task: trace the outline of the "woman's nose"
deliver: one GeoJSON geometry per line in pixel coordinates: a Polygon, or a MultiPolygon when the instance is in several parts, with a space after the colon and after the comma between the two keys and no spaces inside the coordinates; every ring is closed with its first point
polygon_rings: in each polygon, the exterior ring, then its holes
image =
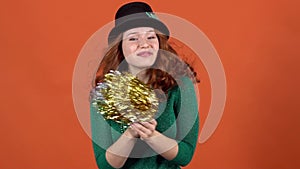
{"type": "Polygon", "coordinates": [[[142,47],[149,47],[150,45],[147,40],[147,38],[140,38],[139,42],[139,46],[142,47]]]}

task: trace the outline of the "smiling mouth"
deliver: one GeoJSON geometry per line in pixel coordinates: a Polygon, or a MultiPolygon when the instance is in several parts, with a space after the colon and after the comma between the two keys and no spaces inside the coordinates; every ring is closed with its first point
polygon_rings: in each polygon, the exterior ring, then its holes
{"type": "Polygon", "coordinates": [[[146,57],[154,55],[152,54],[154,53],[147,51],[143,51],[145,52],[141,52],[137,53],[137,56],[146,57]]]}

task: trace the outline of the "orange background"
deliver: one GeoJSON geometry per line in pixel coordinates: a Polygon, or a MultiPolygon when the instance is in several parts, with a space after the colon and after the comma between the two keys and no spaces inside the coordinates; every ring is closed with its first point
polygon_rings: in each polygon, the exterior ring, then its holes
{"type": "MultiPolygon", "coordinates": [[[[300,168],[300,145],[299,124],[300,114],[298,109],[300,90],[299,66],[300,58],[299,0],[281,0],[275,1],[263,0],[196,1],[160,1],[154,0],[149,2],[155,11],[169,13],[186,19],[194,24],[204,32],[212,42],[218,52],[226,73],[227,83],[227,100],[223,117],[217,129],[211,138],[203,144],[198,144],[193,160],[187,168],[192,169],[198,168],[211,169],[300,168]]],[[[26,1],[2,1],[0,8],[0,49],[1,53],[0,72],[1,81],[0,86],[0,131],[1,135],[0,144],[0,169],[91,169],[96,168],[90,139],[82,129],[74,110],[72,99],[72,73],[78,55],[85,42],[93,33],[113,19],[115,12],[120,5],[126,1],[115,0],[111,1],[90,0],[82,1],[60,1],[56,0],[40,1],[36,0],[26,1]]],[[[200,88],[201,95],[205,94],[201,107],[202,116],[201,125],[204,122],[209,105],[209,81],[204,71],[200,88]]]]}

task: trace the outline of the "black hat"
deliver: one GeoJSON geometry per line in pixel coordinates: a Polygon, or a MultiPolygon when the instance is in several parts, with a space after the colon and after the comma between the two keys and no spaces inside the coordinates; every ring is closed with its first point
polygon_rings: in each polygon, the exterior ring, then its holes
{"type": "Polygon", "coordinates": [[[115,16],[115,26],[111,31],[109,34],[108,39],[108,43],[110,44],[119,34],[124,32],[130,29],[138,27],[151,27],[158,30],[168,37],[169,37],[169,31],[166,25],[159,20],[153,12],[150,6],[147,4],[143,2],[130,2],[120,7],[117,12],[115,16]]]}

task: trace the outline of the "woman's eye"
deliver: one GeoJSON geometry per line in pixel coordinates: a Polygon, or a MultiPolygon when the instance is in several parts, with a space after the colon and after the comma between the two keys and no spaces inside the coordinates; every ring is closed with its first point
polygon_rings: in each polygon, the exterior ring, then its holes
{"type": "Polygon", "coordinates": [[[138,40],[138,38],[129,38],[129,41],[134,41],[138,40]]]}
{"type": "Polygon", "coordinates": [[[155,36],[152,36],[148,37],[148,39],[155,39],[157,37],[155,36]]]}

